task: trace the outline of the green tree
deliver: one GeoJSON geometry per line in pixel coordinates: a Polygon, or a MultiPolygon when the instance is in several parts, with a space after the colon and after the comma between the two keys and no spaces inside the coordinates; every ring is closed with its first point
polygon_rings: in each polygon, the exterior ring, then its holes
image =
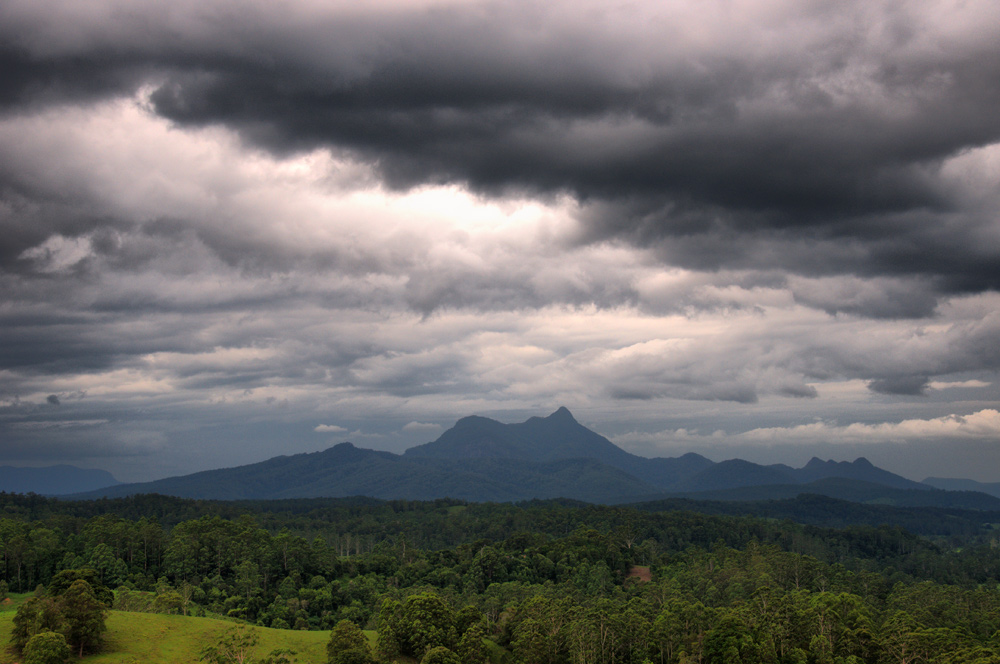
{"type": "Polygon", "coordinates": [[[97,599],[90,585],[82,579],[77,579],[60,598],[60,604],[64,621],[64,631],[68,643],[78,650],[80,658],[88,650],[95,650],[100,646],[101,636],[106,629],[105,621],[106,615],[105,605],[97,599]]]}
{"type": "Polygon", "coordinates": [[[437,646],[429,649],[420,661],[420,664],[465,664],[455,653],[446,647],[442,646],[437,646]]]}
{"type": "Polygon", "coordinates": [[[380,650],[383,656],[392,656],[394,650],[403,655],[419,659],[431,648],[439,646],[454,647],[457,639],[454,623],[454,613],[445,601],[435,593],[425,592],[409,596],[404,602],[388,601],[384,602],[379,617],[380,650]]]}
{"type": "Polygon", "coordinates": [[[401,610],[401,602],[391,599],[383,599],[378,616],[377,638],[377,655],[380,660],[392,662],[401,652],[402,648],[401,640],[397,632],[401,610]]]}
{"type": "Polygon", "coordinates": [[[98,573],[90,568],[63,570],[54,575],[48,586],[48,593],[52,596],[61,596],[70,588],[75,581],[80,580],[86,581],[96,598],[106,607],[110,608],[114,600],[114,592],[101,582],[98,573]]]}
{"type": "Polygon", "coordinates": [[[518,609],[516,621],[512,628],[511,645],[515,655],[519,660],[536,664],[553,664],[564,659],[568,648],[567,637],[580,635],[572,629],[582,627],[582,622],[571,626],[571,606],[569,600],[553,600],[541,595],[536,595],[522,603],[518,609]]]}
{"type": "Polygon", "coordinates": [[[258,630],[241,625],[236,625],[225,632],[215,644],[205,647],[200,654],[200,660],[212,664],[293,664],[295,652],[287,649],[272,650],[265,658],[257,659],[255,655],[259,639],[258,630]]]}
{"type": "Polygon", "coordinates": [[[30,546],[29,537],[30,527],[26,524],[10,519],[0,519],[0,544],[2,548],[3,558],[8,569],[8,577],[11,565],[15,569],[18,593],[23,591],[23,578],[22,574],[30,546]]]}
{"type": "Polygon", "coordinates": [[[60,606],[52,597],[32,597],[23,603],[18,609],[12,621],[12,630],[10,642],[19,651],[23,651],[30,639],[37,634],[47,631],[58,631],[62,630],[63,618],[60,606]]]}
{"type": "Polygon", "coordinates": [[[249,602],[251,595],[260,587],[261,577],[258,565],[250,560],[245,560],[234,568],[235,576],[235,584],[237,589],[246,599],[249,602]]]}
{"type": "Polygon", "coordinates": [[[887,618],[882,625],[879,643],[885,661],[895,664],[908,664],[919,660],[919,641],[917,634],[923,627],[906,611],[896,611],[887,618]]]}
{"type": "MultiPolygon", "coordinates": [[[[101,584],[110,581],[117,561],[114,552],[110,546],[102,542],[96,545],[92,550],[89,563],[92,568],[97,571],[101,584]]],[[[121,579],[115,579],[117,582],[121,579]]]]}
{"type": "Polygon", "coordinates": [[[158,592],[153,602],[153,608],[155,612],[169,614],[180,613],[184,603],[184,599],[178,591],[171,589],[164,589],[158,592]]]}
{"type": "Polygon", "coordinates": [[[488,660],[488,652],[484,643],[484,639],[486,635],[481,622],[476,622],[469,626],[460,639],[456,647],[456,654],[460,659],[463,664],[482,664],[488,660]]]}
{"type": "Polygon", "coordinates": [[[64,636],[57,632],[47,631],[36,634],[29,639],[23,650],[23,664],[63,664],[68,661],[71,655],[70,649],[64,636]]]}
{"type": "Polygon", "coordinates": [[[203,649],[199,660],[214,664],[251,664],[253,660],[253,655],[259,640],[258,632],[253,629],[249,629],[243,625],[237,625],[224,633],[216,643],[203,649]]]}
{"type": "Polygon", "coordinates": [[[331,632],[327,647],[328,663],[333,664],[374,664],[374,658],[371,652],[367,639],[360,628],[350,620],[340,620],[331,632]]]}

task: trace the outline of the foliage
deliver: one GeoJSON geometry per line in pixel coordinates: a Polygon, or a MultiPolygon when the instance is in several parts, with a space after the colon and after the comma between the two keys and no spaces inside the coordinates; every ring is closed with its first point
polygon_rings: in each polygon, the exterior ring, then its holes
{"type": "Polygon", "coordinates": [[[17,651],[22,651],[30,639],[38,633],[57,631],[62,628],[62,620],[61,609],[54,599],[47,597],[32,597],[24,602],[18,609],[12,621],[11,643],[17,651]]]}
{"type": "Polygon", "coordinates": [[[89,567],[81,569],[68,569],[60,571],[53,576],[48,586],[48,593],[53,596],[60,596],[67,592],[74,583],[79,580],[85,581],[98,601],[108,608],[112,605],[114,597],[113,592],[99,580],[97,572],[89,567]]]}
{"type": "Polygon", "coordinates": [[[200,660],[211,664],[253,664],[253,655],[259,639],[257,632],[242,625],[237,625],[226,632],[217,643],[207,647],[202,651],[200,660]]]}
{"type": "Polygon", "coordinates": [[[482,664],[488,660],[488,653],[484,641],[486,636],[484,628],[479,621],[468,626],[460,638],[456,648],[455,653],[463,664],[482,664]]]}
{"type": "Polygon", "coordinates": [[[225,632],[214,644],[207,646],[201,651],[200,660],[212,664],[291,664],[294,660],[295,651],[287,649],[275,649],[263,658],[257,659],[256,652],[260,638],[258,630],[241,625],[236,625],[225,632]]]}
{"type": "Polygon", "coordinates": [[[440,596],[431,592],[421,592],[408,597],[402,602],[387,601],[383,605],[379,618],[380,622],[379,638],[387,643],[394,642],[392,647],[387,652],[397,652],[402,655],[419,659],[430,649],[441,646],[451,648],[455,645],[457,638],[454,620],[454,612],[440,596]]]}
{"type": "Polygon", "coordinates": [[[97,650],[101,644],[101,636],[105,629],[106,610],[104,604],[98,600],[88,582],[81,578],[76,578],[67,588],[57,584],[56,589],[62,591],[56,595],[39,594],[23,603],[18,609],[13,621],[11,644],[22,653],[33,637],[44,632],[59,632],[73,649],[82,657],[85,652],[97,650]]]}
{"type": "MultiPolygon", "coordinates": [[[[42,586],[42,593],[25,601],[11,622],[13,644],[23,649],[32,636],[48,630],[71,635],[65,607],[92,606],[102,582],[117,584],[116,609],[223,616],[263,626],[329,631],[327,659],[342,664],[369,664],[373,655],[358,626],[378,629],[378,657],[421,659],[441,647],[469,664],[488,660],[489,648],[502,649],[519,662],[623,664],[739,661],[789,663],[931,661],[957,664],[989,661],[1000,644],[1000,548],[977,545],[978,538],[930,541],[896,527],[849,526],[838,530],[736,516],[709,516],[681,511],[660,512],[553,501],[508,505],[474,505],[457,502],[295,501],[238,505],[140,497],[131,502],[58,503],[39,498],[8,500],[0,522],[0,576],[14,588],[42,586]],[[636,564],[649,569],[651,581],[627,577],[636,564]],[[122,516],[98,511],[121,507],[122,516]]],[[[71,642],[90,651],[85,620],[75,618],[82,626],[71,642]]],[[[221,645],[216,636],[198,647],[221,645]]]]}
{"type": "Polygon", "coordinates": [[[451,650],[443,646],[437,646],[428,650],[424,656],[420,659],[420,664],[463,664],[463,661],[451,650]]]}
{"type": "Polygon", "coordinates": [[[99,601],[89,583],[82,579],[76,579],[60,598],[60,603],[63,620],[63,629],[67,642],[75,648],[81,658],[85,651],[98,649],[101,642],[101,636],[105,630],[106,609],[103,603],[99,601]]]}
{"type": "Polygon", "coordinates": [[[64,636],[57,632],[46,631],[36,634],[29,639],[23,650],[23,664],[63,664],[69,660],[71,652],[64,636]]]}
{"type": "Polygon", "coordinates": [[[374,664],[374,659],[368,641],[359,627],[349,620],[344,619],[338,622],[331,632],[330,638],[327,647],[328,663],[333,664],[374,664]]]}

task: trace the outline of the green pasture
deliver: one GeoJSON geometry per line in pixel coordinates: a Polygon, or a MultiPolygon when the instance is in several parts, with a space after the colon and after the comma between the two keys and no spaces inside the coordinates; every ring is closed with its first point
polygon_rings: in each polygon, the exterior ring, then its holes
{"type": "MultiPolygon", "coordinates": [[[[108,617],[104,651],[84,658],[83,662],[97,664],[181,664],[198,662],[201,649],[215,643],[234,623],[218,619],[158,614],[111,611],[108,617]]],[[[325,648],[330,634],[326,631],[297,631],[255,627],[259,634],[257,656],[262,656],[275,649],[288,648],[297,652],[295,659],[300,664],[325,664],[327,658],[325,648]]],[[[13,604],[0,607],[0,664],[13,664],[19,660],[8,648],[14,609],[23,598],[16,598],[13,604]]]]}

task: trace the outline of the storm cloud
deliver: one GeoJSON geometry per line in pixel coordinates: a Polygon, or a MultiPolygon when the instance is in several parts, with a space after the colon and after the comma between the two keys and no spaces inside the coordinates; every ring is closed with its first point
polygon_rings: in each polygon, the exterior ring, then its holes
{"type": "Polygon", "coordinates": [[[967,415],[995,407],[1000,353],[1000,118],[1000,16],[988,3],[890,2],[551,3],[455,1],[355,4],[292,2],[240,7],[220,2],[14,2],[0,6],[0,428],[21,460],[43,432],[61,460],[109,459],[120,448],[122,473],[142,474],[135,455],[154,455],[165,473],[228,463],[247,417],[261,423],[250,456],[318,448],[340,435],[398,450],[470,413],[519,418],[565,404],[610,435],[639,420],[648,431],[722,431],[748,449],[761,441],[740,433],[853,415],[866,425],[967,415]],[[100,422],[89,428],[41,426],[58,420],[100,422]],[[95,428],[112,439],[94,450],[95,428]]]}

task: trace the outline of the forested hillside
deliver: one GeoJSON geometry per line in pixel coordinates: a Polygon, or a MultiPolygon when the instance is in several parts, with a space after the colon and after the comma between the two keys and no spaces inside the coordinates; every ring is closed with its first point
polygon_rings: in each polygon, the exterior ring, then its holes
{"type": "Polygon", "coordinates": [[[0,494],[0,534],[4,581],[13,592],[48,584],[59,570],[93,568],[102,584],[114,590],[117,609],[227,616],[270,627],[329,631],[344,620],[379,632],[382,658],[420,657],[436,647],[463,652],[464,661],[488,656],[484,644],[493,644],[516,662],[810,662],[994,662],[1000,654],[1000,550],[990,538],[936,543],[893,527],[824,528],[750,517],[700,515],[689,511],[597,506],[555,501],[509,504],[353,500],[293,501],[274,504],[210,503],[149,496],[110,501],[74,502],[0,494]]]}

